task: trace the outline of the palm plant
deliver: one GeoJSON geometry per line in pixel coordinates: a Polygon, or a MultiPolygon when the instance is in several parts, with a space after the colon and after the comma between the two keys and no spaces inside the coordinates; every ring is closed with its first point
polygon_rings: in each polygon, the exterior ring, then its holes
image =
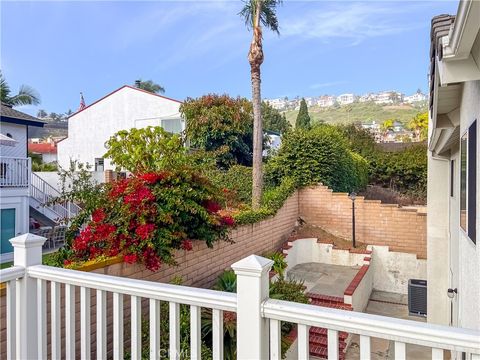
{"type": "Polygon", "coordinates": [[[40,99],[38,93],[32,88],[27,85],[21,85],[18,94],[11,96],[11,90],[6,80],[0,70],[0,94],[1,102],[7,104],[11,106],[32,105],[37,105],[40,103],[40,99]]]}
{"type": "Polygon", "coordinates": [[[261,77],[260,68],[264,58],[262,42],[262,25],[279,34],[279,28],[278,19],[276,13],[276,8],[283,0],[246,0],[244,6],[239,15],[244,18],[246,26],[253,29],[253,35],[249,50],[248,57],[251,69],[252,98],[254,121],[253,150],[253,175],[252,198],[252,206],[255,210],[259,208],[262,195],[263,184],[262,167],[263,135],[261,107],[261,77]]]}
{"type": "Polygon", "coordinates": [[[160,85],[150,80],[148,80],[144,81],[140,79],[135,81],[135,87],[153,93],[161,93],[161,94],[165,93],[165,88],[160,85]]]}

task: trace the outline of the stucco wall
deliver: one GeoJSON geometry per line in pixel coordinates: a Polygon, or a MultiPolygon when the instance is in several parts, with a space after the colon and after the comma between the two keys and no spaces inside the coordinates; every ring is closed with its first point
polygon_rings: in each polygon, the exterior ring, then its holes
{"type": "Polygon", "coordinates": [[[10,134],[14,140],[18,141],[14,146],[10,146],[0,145],[0,150],[1,156],[10,157],[16,157],[27,158],[27,127],[23,125],[11,124],[12,123],[1,122],[0,127],[0,132],[4,135],[10,134]]]}
{"type": "MultiPolygon", "coordinates": [[[[406,209],[390,204],[383,204],[379,201],[373,200],[366,200],[362,197],[357,197],[355,202],[356,212],[356,240],[374,245],[387,245],[393,251],[405,252],[417,254],[421,258],[426,258],[427,254],[426,243],[426,213],[420,212],[415,209],[406,209]]],[[[318,226],[342,238],[351,239],[352,235],[352,202],[346,193],[334,193],[324,185],[302,189],[299,193],[299,214],[307,223],[318,226]]]]}
{"type": "MultiPolygon", "coordinates": [[[[59,191],[61,190],[61,182],[59,174],[55,171],[51,171],[53,172],[33,172],[50,185],[59,191]]],[[[97,183],[101,183],[105,182],[105,173],[100,171],[93,171],[89,173],[92,177],[92,181],[94,181],[97,183]]],[[[67,184],[69,183],[67,180],[67,184]]]]}
{"type": "Polygon", "coordinates": [[[372,258],[370,266],[373,273],[373,288],[377,290],[404,294],[408,294],[408,279],[420,279],[425,280],[427,277],[427,261],[424,259],[418,259],[415,254],[389,251],[389,247],[383,246],[374,246],[370,247],[373,249],[372,258]]]}
{"type": "MultiPolygon", "coordinates": [[[[458,293],[459,311],[458,318],[459,326],[476,329],[480,329],[480,224],[480,155],[480,114],[480,81],[465,82],[462,96],[460,110],[460,134],[463,134],[476,118],[477,120],[477,185],[476,214],[477,244],[475,245],[460,228],[451,229],[451,231],[459,231],[458,253],[459,275],[458,293]]],[[[459,215],[451,213],[451,218],[459,215]]]]}
{"type": "MultiPolygon", "coordinates": [[[[95,158],[102,158],[106,151],[104,144],[113,134],[120,130],[127,130],[133,128],[140,128],[148,126],[159,126],[162,118],[180,118],[179,111],[179,102],[157,96],[130,88],[126,87],[101,100],[92,106],[73,116],[69,120],[68,138],[58,143],[57,148],[59,165],[65,168],[69,166],[70,158],[84,163],[95,164],[95,158]]],[[[109,161],[105,159],[104,170],[113,169],[109,161]]]]}

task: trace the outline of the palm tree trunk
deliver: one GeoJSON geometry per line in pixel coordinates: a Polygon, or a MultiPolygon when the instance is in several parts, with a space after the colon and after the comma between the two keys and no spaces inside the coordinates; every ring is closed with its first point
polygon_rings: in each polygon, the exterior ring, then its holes
{"type": "Polygon", "coordinates": [[[263,132],[261,108],[261,92],[260,87],[261,83],[260,66],[251,66],[252,99],[254,123],[253,130],[253,177],[252,200],[252,207],[255,209],[259,209],[262,195],[263,185],[262,163],[263,141],[263,132]]]}
{"type": "Polygon", "coordinates": [[[256,4],[252,41],[250,47],[248,57],[251,68],[252,96],[253,114],[254,119],[253,136],[253,164],[252,199],[252,208],[257,209],[260,207],[263,188],[262,159],[263,145],[263,129],[261,109],[261,77],[260,68],[264,59],[262,41],[262,30],[260,24],[260,16],[262,4],[262,0],[258,0],[256,4]]]}

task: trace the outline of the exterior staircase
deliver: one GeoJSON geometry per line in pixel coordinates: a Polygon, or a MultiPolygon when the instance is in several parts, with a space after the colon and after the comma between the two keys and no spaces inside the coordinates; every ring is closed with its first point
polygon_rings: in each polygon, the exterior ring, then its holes
{"type": "Polygon", "coordinates": [[[45,223],[46,218],[55,223],[58,224],[63,221],[64,222],[80,213],[81,208],[74,203],[69,201],[67,202],[55,204],[49,204],[49,201],[61,195],[59,191],[45,181],[35,173],[31,172],[31,177],[29,186],[30,190],[29,204],[31,209],[31,216],[35,218],[37,214],[41,214],[38,217],[42,218],[40,222],[45,223]]]}
{"type": "MultiPolygon", "coordinates": [[[[310,355],[315,358],[324,359],[328,359],[328,349],[327,328],[311,327],[309,335],[309,343],[310,355]]],[[[312,305],[320,306],[351,311],[353,310],[349,304],[345,304],[343,297],[339,297],[310,293],[306,294],[309,298],[312,305]]],[[[344,332],[339,332],[339,359],[344,360],[347,343],[348,333],[344,332]]]]}

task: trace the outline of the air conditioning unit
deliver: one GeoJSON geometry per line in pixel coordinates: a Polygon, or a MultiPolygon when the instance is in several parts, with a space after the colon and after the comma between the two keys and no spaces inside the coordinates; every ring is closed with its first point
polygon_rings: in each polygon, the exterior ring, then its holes
{"type": "Polygon", "coordinates": [[[427,313],[427,280],[410,279],[408,283],[408,299],[409,315],[426,317],[427,313]]]}

